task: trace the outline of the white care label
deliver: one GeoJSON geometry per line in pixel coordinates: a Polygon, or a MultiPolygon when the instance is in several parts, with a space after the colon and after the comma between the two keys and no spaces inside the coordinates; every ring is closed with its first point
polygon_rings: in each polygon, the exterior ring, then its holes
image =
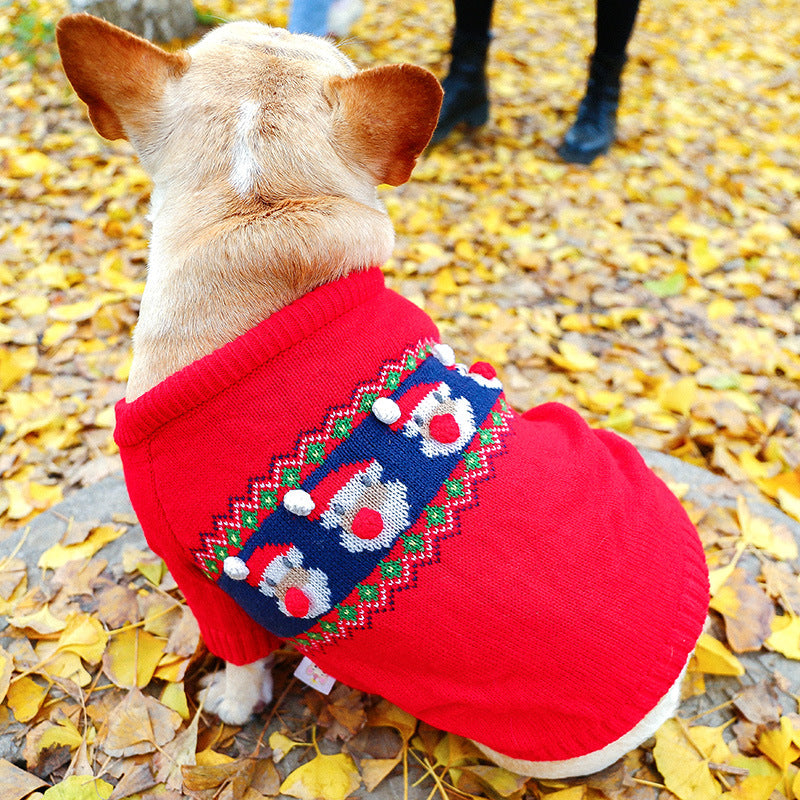
{"type": "Polygon", "coordinates": [[[324,672],[307,657],[303,658],[293,674],[302,682],[326,695],[328,695],[333,687],[336,679],[324,672]]]}

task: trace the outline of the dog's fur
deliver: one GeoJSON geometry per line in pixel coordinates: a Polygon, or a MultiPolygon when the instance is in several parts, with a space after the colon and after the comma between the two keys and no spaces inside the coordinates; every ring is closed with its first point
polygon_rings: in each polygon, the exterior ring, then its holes
{"type": "MultiPolygon", "coordinates": [[[[442,97],[441,87],[428,71],[408,65],[381,67],[360,71],[329,42],[254,23],[237,22],[217,28],[188,50],[170,53],[94,17],[78,13],[61,20],[56,33],[66,73],[102,137],[129,139],[154,182],[151,211],[152,231],[148,276],[134,339],[134,355],[125,399],[132,401],[186,365],[232,341],[281,308],[324,283],[386,261],[395,242],[391,223],[375,192],[378,185],[405,183],[434,130],[442,97]]],[[[213,676],[205,690],[205,706],[230,723],[244,723],[259,704],[271,700],[270,660],[263,660],[213,676]]],[[[533,764],[494,755],[513,770],[543,777],[584,774],[605,766],[654,731],[671,713],[677,701],[675,688],[632,734],[588,758],[553,764],[533,764]]]]}

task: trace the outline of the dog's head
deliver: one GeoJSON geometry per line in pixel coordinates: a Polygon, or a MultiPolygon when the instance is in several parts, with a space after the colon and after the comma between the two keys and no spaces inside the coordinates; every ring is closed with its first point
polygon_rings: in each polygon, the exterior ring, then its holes
{"type": "Polygon", "coordinates": [[[437,119],[442,93],[437,81],[427,70],[409,65],[386,66],[359,71],[335,46],[324,40],[252,22],[233,22],[215,29],[188,50],[171,53],[95,17],[79,13],[60,20],[56,35],[65,71],[80,98],[87,104],[92,122],[102,137],[129,139],[159,190],[177,188],[186,195],[200,192],[207,198],[228,193],[239,202],[253,199],[272,204],[287,197],[340,196],[376,207],[374,187],[382,183],[398,185],[408,180],[416,159],[428,143],[437,119]]]}
{"type": "Polygon", "coordinates": [[[127,395],[129,401],[173,372],[231,340],[304,293],[352,271],[383,263],[392,254],[393,229],[376,192],[377,185],[405,183],[435,127],[443,91],[428,71],[407,64],[359,70],[330,42],[251,22],[234,22],[215,29],[189,49],[171,53],[104,21],[82,13],[61,19],[56,32],[65,72],[80,98],[87,104],[91,121],[102,137],[129,139],[154,182],[149,219],[153,222],[147,282],[141,304],[127,395]]]}

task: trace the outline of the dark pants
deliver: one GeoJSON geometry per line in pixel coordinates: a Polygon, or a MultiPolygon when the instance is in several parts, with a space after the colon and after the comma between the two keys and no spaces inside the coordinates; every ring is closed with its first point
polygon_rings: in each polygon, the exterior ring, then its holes
{"type": "MultiPolygon", "coordinates": [[[[639,5],[639,0],[596,0],[596,12],[595,27],[596,31],[595,56],[602,61],[616,62],[623,57],[633,30],[639,5]]],[[[494,0],[454,0],[456,30],[465,34],[477,36],[487,36],[490,30],[494,0]]]]}

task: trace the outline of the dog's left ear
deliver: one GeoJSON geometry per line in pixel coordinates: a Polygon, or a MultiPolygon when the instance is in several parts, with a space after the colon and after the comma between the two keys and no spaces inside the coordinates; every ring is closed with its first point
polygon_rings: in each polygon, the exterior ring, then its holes
{"type": "Polygon", "coordinates": [[[326,84],[326,94],[333,107],[333,125],[334,143],[347,159],[351,159],[366,169],[378,184],[400,185],[408,180],[418,157],[428,144],[436,125],[444,91],[432,73],[420,67],[404,64],[377,67],[361,71],[349,77],[334,77],[326,84]]]}
{"type": "Polygon", "coordinates": [[[108,139],[129,138],[132,133],[147,131],[152,123],[167,80],[178,77],[188,69],[191,59],[185,51],[171,53],[102,19],[83,13],[63,17],[56,27],[56,38],[66,75],[79,97],[88,107],[90,119],[98,133],[108,139]]]}

